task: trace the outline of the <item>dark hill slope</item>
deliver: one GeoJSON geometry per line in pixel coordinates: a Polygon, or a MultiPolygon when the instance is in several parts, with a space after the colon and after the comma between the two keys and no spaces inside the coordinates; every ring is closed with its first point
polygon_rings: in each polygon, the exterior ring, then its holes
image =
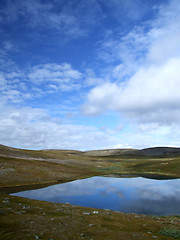
{"type": "Polygon", "coordinates": [[[141,150],[140,151],[141,154],[145,156],[166,156],[164,157],[172,156],[176,156],[180,155],[180,148],[164,147],[155,147],[153,148],[149,148],[141,150]]]}
{"type": "Polygon", "coordinates": [[[85,154],[91,156],[108,157],[112,156],[131,157],[167,157],[176,156],[180,156],[180,148],[162,147],[152,147],[154,148],[149,148],[140,150],[134,149],[110,149],[102,150],[88,151],[83,154],[85,154]]]}

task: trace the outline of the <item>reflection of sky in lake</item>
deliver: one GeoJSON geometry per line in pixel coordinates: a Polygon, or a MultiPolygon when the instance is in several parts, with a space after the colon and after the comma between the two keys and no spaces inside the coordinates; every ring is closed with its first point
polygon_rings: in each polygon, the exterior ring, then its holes
{"type": "Polygon", "coordinates": [[[101,177],[91,177],[93,178],[84,179],[62,184],[55,185],[41,189],[21,192],[12,195],[25,197],[33,199],[64,203],[68,202],[75,205],[116,210],[128,213],[136,213],[156,215],[173,215],[180,214],[180,179],[170,180],[153,180],[140,177],[132,178],[123,178],[101,177]]]}

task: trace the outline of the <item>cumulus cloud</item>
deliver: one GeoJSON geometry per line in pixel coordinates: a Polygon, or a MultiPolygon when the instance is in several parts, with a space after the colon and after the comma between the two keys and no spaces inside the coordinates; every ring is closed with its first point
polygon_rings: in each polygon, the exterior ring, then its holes
{"type": "MultiPolygon", "coordinates": [[[[66,91],[74,91],[81,88],[80,80],[82,79],[83,74],[73,68],[70,64],[65,63],[63,64],[51,64],[37,65],[27,69],[10,71],[8,70],[1,73],[0,78],[0,89],[1,97],[0,110],[1,114],[0,123],[0,130],[1,134],[0,139],[1,144],[24,148],[37,149],[44,148],[79,149],[83,150],[87,149],[110,148],[119,143],[118,138],[113,134],[94,127],[69,123],[66,118],[62,119],[56,118],[51,116],[54,111],[56,116],[59,115],[63,116],[66,113],[60,113],[62,110],[62,100],[58,98],[58,106],[52,106],[51,113],[42,108],[23,107],[22,104],[26,107],[28,101],[32,100],[50,93],[66,91]]],[[[70,100],[74,100],[73,95],[70,100]]],[[[67,112],[68,106],[65,112],[67,112]]]]}
{"type": "MultiPolygon", "coordinates": [[[[133,58],[134,60],[129,62],[135,62],[136,58],[141,60],[135,66],[136,71],[127,79],[122,76],[124,75],[129,76],[129,74],[124,67],[125,61],[121,53],[119,56],[122,62],[120,65],[116,66],[112,72],[112,81],[106,82],[97,86],[90,91],[87,97],[87,101],[83,107],[84,113],[91,115],[99,114],[107,110],[113,110],[123,112],[127,116],[143,122],[154,122],[166,124],[173,123],[180,123],[180,72],[179,68],[180,64],[180,49],[179,45],[180,37],[180,22],[179,11],[180,5],[178,1],[173,1],[168,5],[162,5],[159,10],[159,17],[149,26],[149,30],[144,32],[144,35],[140,32],[140,40],[135,41],[135,50],[132,50],[133,58]],[[143,46],[138,46],[141,41],[143,46]],[[142,55],[139,58],[138,54],[142,55]],[[116,77],[121,77],[120,80],[116,77]],[[166,120],[162,121],[164,117],[166,120]]],[[[138,32],[134,36],[134,31],[125,36],[127,45],[131,44],[132,36],[138,39],[138,32]]],[[[120,46],[120,42],[116,47],[112,46],[112,51],[120,46]]],[[[125,50],[125,56],[129,57],[129,52],[127,55],[125,50]]],[[[116,55],[118,56],[117,50],[116,55]]]]}
{"type": "Polygon", "coordinates": [[[128,82],[118,85],[115,83],[106,83],[102,85],[98,86],[91,90],[88,96],[88,105],[85,105],[85,111],[90,114],[97,114],[103,111],[108,109],[113,110],[119,110],[137,112],[145,111],[147,113],[155,110],[168,109],[177,110],[179,109],[180,95],[180,80],[179,82],[180,74],[180,58],[173,58],[164,64],[160,66],[153,65],[140,69],[128,82]]]}

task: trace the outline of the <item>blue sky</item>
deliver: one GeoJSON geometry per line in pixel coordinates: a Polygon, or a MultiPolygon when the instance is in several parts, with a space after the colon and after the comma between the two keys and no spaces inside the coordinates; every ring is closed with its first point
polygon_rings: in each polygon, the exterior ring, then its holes
{"type": "Polygon", "coordinates": [[[68,0],[50,0],[0,0],[0,90],[0,144],[23,148],[36,149],[52,148],[84,150],[110,148],[142,148],[154,146],[180,146],[180,140],[180,14],[180,2],[176,0],[126,0],[68,0]]]}

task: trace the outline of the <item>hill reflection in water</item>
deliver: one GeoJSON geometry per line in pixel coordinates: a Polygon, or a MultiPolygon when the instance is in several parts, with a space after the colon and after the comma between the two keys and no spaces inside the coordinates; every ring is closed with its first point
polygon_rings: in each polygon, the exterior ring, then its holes
{"type": "Polygon", "coordinates": [[[166,180],[159,180],[149,179],[141,177],[125,178],[103,177],[93,177],[91,178],[83,179],[61,184],[59,184],[40,189],[28,191],[19,192],[11,195],[14,195],[33,199],[42,200],[51,202],[68,203],[76,205],[106,209],[110,209],[127,213],[132,213],[152,215],[176,215],[180,214],[180,179],[166,180]]]}

